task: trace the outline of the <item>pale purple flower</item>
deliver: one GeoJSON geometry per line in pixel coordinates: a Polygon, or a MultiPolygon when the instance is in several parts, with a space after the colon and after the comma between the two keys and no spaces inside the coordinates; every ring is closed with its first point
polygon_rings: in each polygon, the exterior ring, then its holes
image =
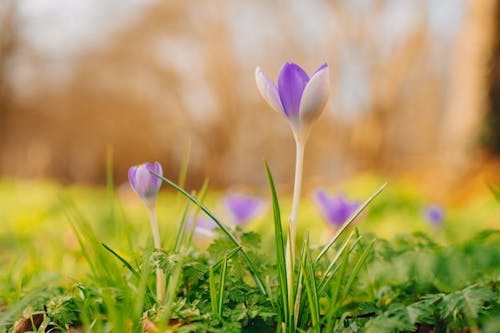
{"type": "MultiPolygon", "coordinates": [[[[194,234],[195,233],[201,236],[209,237],[213,236],[213,230],[217,225],[212,219],[207,216],[203,214],[199,216],[198,216],[195,222],[194,230],[194,234]]],[[[186,229],[190,229],[193,219],[193,217],[189,217],[186,223],[186,229]]]]}
{"type": "Polygon", "coordinates": [[[444,209],[440,206],[435,204],[431,204],[426,207],[424,211],[424,214],[427,220],[432,224],[438,226],[443,222],[444,216],[444,209]]]}
{"type": "Polygon", "coordinates": [[[341,226],[360,206],[360,202],[354,201],[350,201],[342,194],[338,194],[334,196],[330,197],[324,190],[318,190],[315,194],[315,198],[325,220],[331,224],[335,226],[341,226]]]}
{"type": "Polygon", "coordinates": [[[230,213],[233,218],[234,224],[243,224],[247,222],[258,214],[262,207],[263,201],[255,197],[241,194],[237,193],[232,193],[234,194],[227,195],[224,201],[226,207],[230,213]]]}
{"type": "Polygon", "coordinates": [[[129,170],[128,175],[130,184],[132,188],[135,192],[145,203],[149,208],[153,207],[156,201],[156,198],[161,185],[161,180],[157,176],[153,175],[150,171],[152,171],[162,176],[162,168],[159,162],[154,162],[154,165],[148,162],[136,166],[132,166],[129,170]]]}
{"type": "Polygon", "coordinates": [[[328,66],[326,63],[322,65],[309,77],[307,73],[299,66],[293,63],[285,63],[282,67],[278,76],[277,85],[262,71],[260,67],[256,68],[255,76],[258,89],[265,101],[275,110],[285,115],[290,121],[294,132],[301,131],[303,125],[306,125],[319,116],[323,110],[328,100],[329,94],[329,84],[328,66]]]}

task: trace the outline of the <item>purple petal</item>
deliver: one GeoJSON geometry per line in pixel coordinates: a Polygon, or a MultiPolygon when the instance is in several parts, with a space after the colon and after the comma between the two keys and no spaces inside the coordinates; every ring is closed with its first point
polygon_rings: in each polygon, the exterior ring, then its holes
{"type": "Polygon", "coordinates": [[[285,113],[284,109],[279,96],[278,89],[272,80],[268,77],[265,74],[258,66],[255,73],[255,77],[258,89],[260,93],[266,102],[275,110],[279,112],[285,113]]]}
{"type": "Polygon", "coordinates": [[[323,63],[316,71],[311,74],[311,78],[316,74],[329,66],[328,65],[327,63],[323,63]]]}
{"type": "Polygon", "coordinates": [[[278,88],[280,99],[285,113],[288,117],[299,115],[300,104],[303,92],[309,79],[307,73],[299,66],[293,63],[285,63],[280,72],[278,78],[278,88]]]}
{"type": "Polygon", "coordinates": [[[158,191],[160,187],[161,183],[160,179],[151,173],[151,171],[161,174],[161,165],[156,161],[154,167],[151,163],[147,162],[143,164],[138,166],[134,166],[129,169],[129,180],[131,185],[133,189],[136,193],[150,208],[154,205],[158,191]]]}
{"type": "Polygon", "coordinates": [[[132,188],[135,190],[136,185],[135,184],[135,177],[137,169],[137,166],[133,166],[129,168],[128,174],[129,182],[132,188]]]}
{"type": "Polygon", "coordinates": [[[136,191],[140,196],[144,198],[150,195],[151,191],[150,191],[152,179],[153,175],[149,172],[150,168],[152,167],[150,163],[145,163],[147,164],[142,165],[137,168],[136,175],[136,191]]]}
{"type": "Polygon", "coordinates": [[[319,206],[323,216],[328,223],[339,226],[346,222],[349,217],[356,211],[360,204],[359,202],[350,202],[341,194],[331,198],[330,198],[324,191],[320,190],[316,192],[316,201],[319,206]]]}
{"type": "Polygon", "coordinates": [[[329,95],[330,83],[327,63],[323,64],[311,77],[304,90],[300,104],[299,114],[302,119],[312,120],[318,117],[323,110],[328,100],[329,95]]]}
{"type": "MultiPolygon", "coordinates": [[[[159,162],[155,161],[154,164],[153,171],[157,174],[161,176],[163,176],[163,173],[161,165],[159,162]]],[[[162,182],[161,179],[154,175],[154,180],[153,181],[157,188],[157,190],[159,190],[161,186],[162,182]]]]}
{"type": "Polygon", "coordinates": [[[261,206],[262,202],[254,197],[238,194],[233,194],[227,196],[225,200],[225,204],[237,224],[241,224],[246,222],[255,216],[261,206]]]}
{"type": "Polygon", "coordinates": [[[316,190],[315,196],[318,202],[321,206],[321,207],[325,206],[326,207],[328,205],[329,201],[329,199],[325,191],[323,190],[318,190],[317,192],[316,190]]]}

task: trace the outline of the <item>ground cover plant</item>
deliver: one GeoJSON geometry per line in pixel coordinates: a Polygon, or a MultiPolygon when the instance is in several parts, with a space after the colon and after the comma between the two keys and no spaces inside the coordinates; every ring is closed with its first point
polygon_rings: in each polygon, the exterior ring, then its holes
{"type": "MultiPolygon", "coordinates": [[[[44,314],[48,321],[67,331],[69,327],[79,327],[83,331],[132,331],[130,308],[131,297],[140,295],[137,291],[139,279],[120,261],[99,243],[104,243],[135,267],[148,267],[149,304],[135,314],[138,331],[145,325],[144,318],[154,319],[154,304],[155,272],[149,261],[144,261],[153,247],[153,241],[147,242],[147,215],[140,203],[127,192],[118,194],[118,198],[110,197],[109,192],[80,187],[63,188],[49,183],[41,183],[2,181],[0,185],[0,196],[4,204],[1,215],[3,223],[0,246],[0,295],[2,331],[12,330],[15,321],[33,314],[44,314]],[[97,251],[89,259],[99,262],[109,272],[94,275],[75,238],[68,222],[68,209],[77,215],[96,243],[83,246],[88,251],[97,251]],[[26,194],[31,187],[38,190],[26,194]]],[[[357,227],[363,237],[358,243],[362,246],[349,254],[351,263],[357,258],[362,248],[375,240],[372,250],[344,302],[337,330],[384,332],[438,327],[442,331],[459,331],[466,328],[494,332],[498,330],[498,289],[500,234],[495,231],[479,231],[494,220],[499,211],[493,195],[484,194],[469,205],[445,212],[448,217],[439,229],[425,220],[422,211],[426,199],[416,194],[407,194],[407,185],[392,184],[373,202],[357,227]],[[472,224],[469,228],[459,227],[464,219],[472,224]],[[406,231],[415,228],[421,230],[413,234],[406,231]]],[[[178,299],[174,302],[176,318],[186,318],[186,325],[177,328],[186,331],[274,331],[277,314],[271,303],[258,292],[247,272],[240,268],[246,266],[238,255],[227,260],[222,316],[224,323],[215,318],[210,297],[210,267],[234,248],[225,235],[215,229],[211,237],[196,233],[183,267],[186,278],[180,279],[178,299]]],[[[248,225],[243,225],[235,233],[249,251],[262,273],[270,275],[270,284],[274,289],[276,260],[269,255],[273,250],[273,239],[269,232],[270,209],[248,225]]],[[[163,192],[158,197],[158,218],[167,249],[175,243],[176,218],[183,215],[182,200],[173,192],[163,192]]],[[[322,236],[331,228],[322,221],[313,199],[302,203],[301,219],[308,221],[310,227],[298,229],[298,238],[303,240],[306,229],[311,229],[311,244],[322,244],[322,236]]],[[[380,179],[363,177],[342,185],[350,197],[360,197],[380,179]]],[[[216,207],[225,194],[209,192],[205,200],[207,206],[216,207]]],[[[325,315],[329,297],[319,297],[320,315],[325,315]]],[[[166,264],[176,264],[176,255],[166,253],[166,264]]],[[[220,283],[219,269],[212,274],[213,283],[220,283]]],[[[354,266],[348,265],[344,274],[348,276],[354,266]]],[[[336,254],[333,249],[327,256],[331,258],[336,254]]]]}
{"type": "MultiPolygon", "coordinates": [[[[364,201],[352,201],[344,195],[332,196],[322,188],[314,193],[314,203],[320,211],[315,217],[300,199],[304,150],[309,132],[327,102],[329,89],[328,66],[323,64],[310,76],[296,64],[288,63],[282,67],[276,85],[258,67],[255,74],[258,88],[265,100],[289,122],[296,144],[296,157],[294,190],[288,218],[269,166],[264,163],[262,172],[270,187],[265,200],[235,192],[224,199],[227,215],[216,212],[207,181],[198,191],[187,192],[184,187],[187,171],[187,158],[177,183],[164,177],[160,163],[146,163],[129,168],[129,185],[144,205],[137,205],[135,214],[120,204],[129,200],[130,191],[117,192],[113,184],[112,167],[108,168],[108,187],[105,193],[89,192],[90,201],[80,200],[74,193],[61,191],[52,205],[38,213],[23,210],[25,220],[8,216],[20,207],[9,208],[7,193],[3,220],[16,223],[5,223],[0,236],[0,332],[345,332],[389,332],[412,331],[426,332],[475,331],[495,332],[500,330],[499,280],[500,232],[477,227],[477,233],[470,235],[464,227],[462,237],[456,237],[459,224],[451,225],[442,207],[434,205],[425,206],[416,199],[384,192],[384,182],[364,183],[364,201]],[[391,236],[388,240],[370,232],[363,225],[393,211],[409,210],[412,219],[428,219],[427,230],[432,236],[420,231],[391,236]],[[313,227],[321,214],[329,223],[330,236],[323,238],[313,227]],[[261,213],[260,222],[252,229],[245,224],[265,208],[267,201],[269,213],[261,213]],[[170,187],[168,198],[158,194],[162,186],[170,187]],[[146,211],[152,232],[144,222],[146,211]],[[32,228],[32,221],[42,224],[32,228]]],[[[488,226],[493,212],[500,212],[493,190],[486,203],[473,217],[488,226]]],[[[20,185],[6,182],[5,194],[20,185]]],[[[397,224],[405,222],[396,215],[397,224]]]]}

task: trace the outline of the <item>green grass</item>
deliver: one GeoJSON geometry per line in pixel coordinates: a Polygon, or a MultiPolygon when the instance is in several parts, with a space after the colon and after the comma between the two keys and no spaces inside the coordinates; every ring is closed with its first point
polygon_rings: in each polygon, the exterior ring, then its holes
{"type": "MultiPolygon", "coordinates": [[[[141,332],[145,316],[165,327],[170,326],[185,332],[262,332],[279,330],[282,322],[298,331],[347,330],[355,332],[359,328],[371,332],[412,330],[424,324],[446,330],[465,327],[493,332],[500,326],[498,293],[500,234],[481,230],[500,228],[500,205],[489,188],[466,204],[447,207],[443,228],[431,227],[423,217],[422,210],[428,199],[411,187],[393,182],[373,201],[355,224],[359,232],[343,235],[327,253],[320,250],[335,233],[322,219],[310,196],[305,192],[298,219],[298,258],[294,278],[296,282],[292,300],[300,293],[299,303],[289,302],[284,259],[286,229],[280,230],[278,222],[289,211],[290,201],[281,195],[279,202],[266,190],[262,195],[268,202],[268,211],[241,230],[224,230],[218,233],[215,241],[194,235],[191,247],[189,233],[178,234],[179,225],[185,221],[187,200],[174,191],[162,189],[158,201],[158,215],[165,253],[153,253],[147,210],[125,183],[114,191],[82,186],[61,186],[51,182],[0,180],[0,332],[9,329],[15,320],[43,310],[48,315],[46,325],[66,331],[65,325],[85,326],[91,332],[141,332]],[[168,275],[171,299],[168,304],[157,304],[154,295],[154,257],[162,263],[168,275]]],[[[366,200],[383,182],[374,177],[362,177],[330,189],[342,189],[349,197],[366,200]]],[[[215,214],[224,224],[225,216],[220,207],[224,193],[208,191],[202,202],[207,212],[215,214]]],[[[192,197],[191,212],[195,211],[198,200],[192,197]]]]}

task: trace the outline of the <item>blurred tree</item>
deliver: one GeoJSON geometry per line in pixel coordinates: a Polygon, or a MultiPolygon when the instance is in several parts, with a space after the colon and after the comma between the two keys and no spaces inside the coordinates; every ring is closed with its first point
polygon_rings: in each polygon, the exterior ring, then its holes
{"type": "MultiPolygon", "coordinates": [[[[16,40],[15,13],[15,0],[6,0],[1,2],[0,3],[0,152],[2,151],[3,145],[7,131],[6,127],[7,123],[7,114],[11,103],[12,91],[8,78],[8,63],[15,48],[16,40]]],[[[0,159],[0,167],[2,164],[0,159]]],[[[0,158],[3,157],[0,153],[0,158]]]]}
{"type": "Polygon", "coordinates": [[[490,71],[489,62],[494,44],[494,31],[496,27],[496,12],[497,0],[485,0],[481,1],[467,0],[467,15],[464,23],[460,29],[456,46],[450,88],[450,102],[442,119],[440,146],[441,163],[443,167],[453,165],[458,181],[474,161],[470,152],[476,147],[488,108],[488,78],[490,71]]]}
{"type": "Polygon", "coordinates": [[[500,1],[497,1],[496,8],[495,31],[495,42],[491,58],[491,66],[489,94],[489,109],[488,111],[485,137],[486,143],[495,154],[500,154],[500,1]]]}
{"type": "MultiPolygon", "coordinates": [[[[14,73],[22,78],[10,94],[4,81],[0,101],[1,143],[2,171],[25,176],[54,176],[64,180],[103,182],[106,146],[113,146],[117,179],[124,180],[129,165],[156,159],[169,166],[164,172],[169,178],[176,177],[186,140],[193,141],[189,180],[193,186],[209,176],[214,184],[222,186],[238,183],[257,185],[266,183],[262,173],[262,158],[269,162],[279,183],[292,179],[294,150],[288,124],[266,106],[258,94],[253,77],[255,66],[260,65],[275,79],[283,61],[298,62],[311,73],[323,60],[329,63],[332,81],[332,94],[327,110],[312,132],[306,153],[305,179],[318,179],[317,183],[334,182],[354,170],[373,168],[384,171],[433,168],[442,160],[444,170],[458,170],[456,161],[471,161],[471,148],[487,107],[486,59],[491,48],[492,4],[497,0],[407,1],[390,0],[370,1],[317,1],[312,5],[306,0],[287,2],[272,1],[220,0],[209,2],[175,0],[150,2],[140,5],[125,23],[106,32],[83,12],[73,13],[87,33],[82,35],[68,33],[73,49],[61,42],[62,22],[71,22],[59,5],[48,3],[41,7],[21,6],[19,42],[13,34],[0,57],[1,78],[5,81],[7,56],[16,45],[14,73]],[[447,29],[445,37],[434,29],[436,24],[447,29]],[[46,26],[48,33],[42,35],[36,30],[46,26]],[[48,53],[41,42],[53,47],[48,53]],[[15,96],[11,104],[5,96],[15,96]]],[[[97,1],[87,6],[107,20],[116,20],[116,11],[97,1]]]]}

